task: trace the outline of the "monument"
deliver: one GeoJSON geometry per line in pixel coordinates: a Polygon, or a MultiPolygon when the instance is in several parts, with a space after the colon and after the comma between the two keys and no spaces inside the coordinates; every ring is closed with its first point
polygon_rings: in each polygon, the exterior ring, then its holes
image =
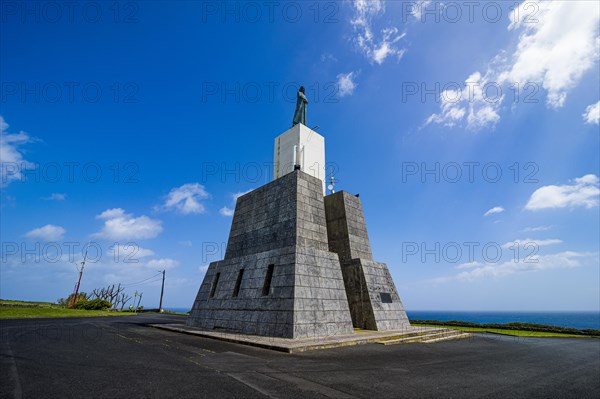
{"type": "Polygon", "coordinates": [[[361,203],[358,197],[341,191],[325,196],[325,138],[306,126],[306,97],[300,88],[292,127],[275,139],[273,181],[238,198],[236,205],[224,259],[210,264],[185,325],[206,330],[295,339],[354,334],[354,328],[382,331],[402,330],[410,325],[387,265],[373,260],[361,203]]]}

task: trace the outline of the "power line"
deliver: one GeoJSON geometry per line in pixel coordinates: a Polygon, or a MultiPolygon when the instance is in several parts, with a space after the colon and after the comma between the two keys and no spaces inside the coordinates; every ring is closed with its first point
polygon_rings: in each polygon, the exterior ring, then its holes
{"type": "Polygon", "coordinates": [[[126,286],[120,286],[123,288],[130,288],[148,284],[160,281],[162,279],[159,277],[152,280],[144,282],[136,283],[138,284],[133,284],[126,286]]]}
{"type": "Polygon", "coordinates": [[[130,286],[139,284],[156,277],[160,275],[162,273],[160,272],[150,277],[140,281],[125,284],[121,284],[122,287],[130,286]]]}

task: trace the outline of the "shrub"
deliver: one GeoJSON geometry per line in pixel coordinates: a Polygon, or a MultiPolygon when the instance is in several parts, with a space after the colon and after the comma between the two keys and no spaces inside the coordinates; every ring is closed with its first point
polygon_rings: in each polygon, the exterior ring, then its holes
{"type": "MultiPolygon", "coordinates": [[[[70,307],[73,299],[74,295],[72,292],[66,299],[62,298],[58,299],[57,303],[59,306],[66,307],[70,307]]],[[[88,300],[88,295],[84,292],[80,292],[77,296],[77,302],[84,301],[88,300]]]]}
{"type": "Polygon", "coordinates": [[[411,320],[411,323],[416,324],[427,324],[445,326],[455,326],[477,328],[505,329],[510,330],[516,330],[542,332],[558,333],[562,333],[580,335],[600,336],[600,330],[592,329],[579,330],[574,328],[557,326],[518,322],[505,323],[507,324],[495,323],[483,324],[471,322],[452,320],[448,321],[426,320],[411,320]]]}
{"type": "Polygon", "coordinates": [[[97,298],[96,299],[90,300],[84,300],[76,303],[75,307],[76,309],[95,310],[103,310],[107,309],[111,307],[111,303],[108,301],[97,298]]]}

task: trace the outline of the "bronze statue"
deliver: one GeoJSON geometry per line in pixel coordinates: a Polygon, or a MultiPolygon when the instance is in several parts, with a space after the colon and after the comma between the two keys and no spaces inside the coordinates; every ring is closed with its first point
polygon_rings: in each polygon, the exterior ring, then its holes
{"type": "Polygon", "coordinates": [[[297,94],[297,100],[295,112],[294,114],[292,127],[299,123],[306,125],[306,110],[308,101],[305,95],[305,91],[304,86],[301,86],[297,94]]]}

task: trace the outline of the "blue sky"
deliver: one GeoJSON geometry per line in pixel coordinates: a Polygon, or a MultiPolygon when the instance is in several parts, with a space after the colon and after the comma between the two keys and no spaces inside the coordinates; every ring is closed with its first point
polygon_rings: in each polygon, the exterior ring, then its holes
{"type": "Polygon", "coordinates": [[[387,263],[407,310],[598,310],[600,306],[599,124],[600,112],[599,34],[600,6],[594,2],[384,2],[376,1],[310,2],[162,2],[74,2],[72,7],[60,3],[6,2],[2,3],[0,44],[2,193],[0,298],[54,301],[72,291],[83,248],[91,242],[81,290],[121,283],[144,293],[143,306],[157,307],[160,287],[156,271],[166,269],[165,307],[190,307],[209,262],[222,259],[236,196],[270,180],[273,140],[291,125],[297,86],[306,85],[309,103],[307,123],[326,137],[326,160],[335,171],[336,189],[361,194],[375,259],[387,263]]]}

